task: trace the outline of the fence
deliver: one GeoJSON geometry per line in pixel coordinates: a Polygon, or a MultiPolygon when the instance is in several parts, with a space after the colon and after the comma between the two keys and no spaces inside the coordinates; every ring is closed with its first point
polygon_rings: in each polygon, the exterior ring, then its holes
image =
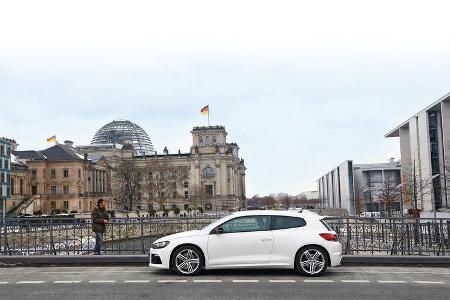
{"type": "MultiPolygon", "coordinates": [[[[343,246],[344,254],[389,255],[450,255],[450,219],[375,218],[338,217],[326,218],[328,224],[337,232],[339,239],[343,246]]],[[[89,254],[94,250],[95,239],[91,229],[91,219],[59,218],[16,218],[5,220],[0,233],[0,253],[4,255],[60,255],[89,254]]],[[[200,229],[219,218],[211,217],[143,218],[114,218],[107,224],[104,236],[104,252],[108,254],[142,254],[147,253],[153,241],[162,236],[189,230],[200,229]]]]}

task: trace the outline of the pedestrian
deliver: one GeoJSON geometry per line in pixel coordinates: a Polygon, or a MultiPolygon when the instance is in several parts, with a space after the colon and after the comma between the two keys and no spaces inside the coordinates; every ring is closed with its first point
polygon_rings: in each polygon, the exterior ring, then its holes
{"type": "Polygon", "coordinates": [[[95,243],[94,255],[100,255],[101,246],[103,239],[103,235],[105,231],[106,224],[109,220],[109,217],[106,211],[106,205],[105,200],[99,199],[96,206],[91,214],[92,222],[92,230],[95,234],[96,238],[95,243]]]}

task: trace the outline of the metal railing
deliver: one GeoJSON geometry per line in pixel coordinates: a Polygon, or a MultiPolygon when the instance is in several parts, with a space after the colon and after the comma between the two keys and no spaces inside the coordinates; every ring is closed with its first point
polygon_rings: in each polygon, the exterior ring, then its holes
{"type": "MultiPolygon", "coordinates": [[[[344,254],[375,255],[450,255],[450,219],[379,218],[331,217],[325,219],[331,228],[336,231],[343,246],[344,254]]],[[[0,236],[0,255],[63,255],[86,254],[92,253],[95,243],[95,237],[92,232],[91,219],[63,218],[13,218],[5,220],[1,227],[0,236]]],[[[107,254],[147,254],[152,242],[161,236],[189,230],[200,229],[218,219],[218,216],[203,216],[199,217],[153,218],[114,218],[107,224],[102,251],[107,254]]]]}

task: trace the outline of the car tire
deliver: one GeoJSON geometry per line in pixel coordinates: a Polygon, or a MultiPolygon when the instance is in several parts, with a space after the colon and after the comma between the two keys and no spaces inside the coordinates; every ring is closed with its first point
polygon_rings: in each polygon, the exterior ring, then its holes
{"type": "Polygon", "coordinates": [[[316,246],[312,245],[310,246],[306,246],[300,249],[297,253],[295,260],[295,269],[302,275],[311,277],[315,277],[319,276],[325,272],[329,263],[327,254],[323,248],[316,246]]]}
{"type": "Polygon", "coordinates": [[[193,246],[182,246],[174,251],[172,258],[172,267],[175,272],[179,275],[190,276],[198,275],[202,270],[204,265],[204,261],[203,256],[200,250],[193,246]]]}

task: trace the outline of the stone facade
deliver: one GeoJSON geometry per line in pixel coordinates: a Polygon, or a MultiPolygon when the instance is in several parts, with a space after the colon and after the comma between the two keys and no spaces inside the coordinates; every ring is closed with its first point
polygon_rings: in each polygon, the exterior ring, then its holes
{"type": "MultiPolygon", "coordinates": [[[[191,131],[193,142],[189,153],[169,153],[166,147],[162,154],[146,155],[139,155],[126,145],[119,151],[114,147],[105,145],[77,146],[78,151],[83,150],[91,155],[102,155],[114,169],[124,160],[132,160],[142,169],[153,164],[165,161],[170,165],[186,172],[186,177],[176,183],[176,188],[172,189],[163,208],[158,201],[154,201],[149,192],[143,189],[133,205],[133,209],[141,210],[170,208],[176,205],[181,209],[189,207],[194,208],[201,207],[206,210],[222,210],[237,209],[245,206],[246,195],[245,190],[245,169],[244,160],[239,158],[239,146],[234,143],[227,143],[226,137],[227,133],[223,126],[209,126],[205,127],[195,127],[191,131]]],[[[114,207],[118,210],[129,209],[125,205],[114,207]]],[[[113,177],[112,187],[117,186],[113,177]]]]}
{"type": "Polygon", "coordinates": [[[59,144],[42,151],[15,151],[14,153],[20,162],[25,162],[28,169],[30,195],[36,197],[32,204],[32,212],[40,211],[45,214],[66,212],[87,213],[93,210],[97,200],[101,198],[107,200],[107,208],[112,208],[111,193],[111,168],[105,159],[93,160],[76,152],[70,145],[63,145],[59,144]]]}

